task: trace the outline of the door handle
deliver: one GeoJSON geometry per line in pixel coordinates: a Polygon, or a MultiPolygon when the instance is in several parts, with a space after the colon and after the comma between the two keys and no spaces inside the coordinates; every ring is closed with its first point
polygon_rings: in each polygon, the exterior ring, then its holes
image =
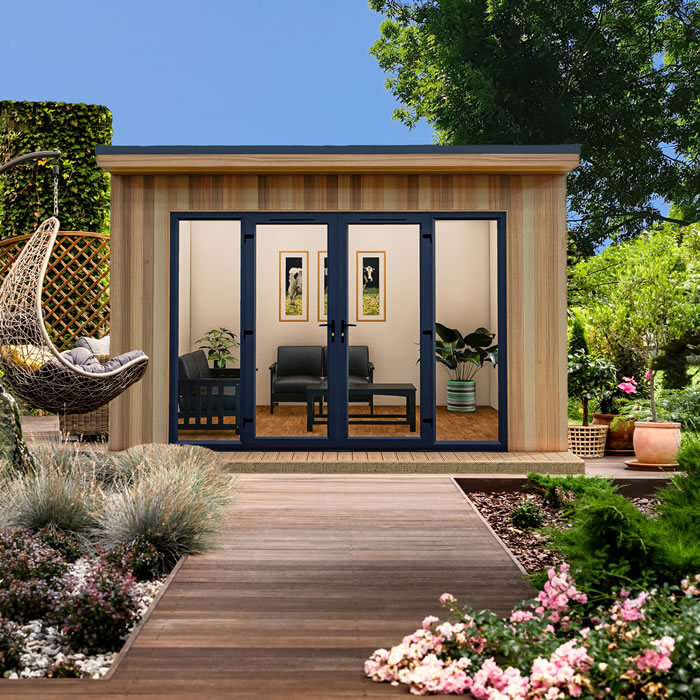
{"type": "Polygon", "coordinates": [[[331,320],[327,323],[319,324],[319,327],[330,327],[330,336],[331,342],[335,342],[335,321],[331,320]]]}
{"type": "Polygon", "coordinates": [[[357,324],[349,323],[348,324],[345,320],[341,320],[341,342],[345,342],[346,329],[350,327],[356,327],[357,324]]]}

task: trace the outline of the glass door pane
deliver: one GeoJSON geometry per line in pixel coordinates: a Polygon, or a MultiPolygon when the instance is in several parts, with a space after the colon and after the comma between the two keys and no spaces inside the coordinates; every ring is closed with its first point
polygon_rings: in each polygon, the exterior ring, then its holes
{"type": "Polygon", "coordinates": [[[420,237],[420,226],[416,224],[349,224],[348,229],[348,307],[350,327],[348,334],[348,433],[350,438],[416,438],[420,437],[420,237]]]}
{"type": "Polygon", "coordinates": [[[498,372],[490,360],[494,354],[488,350],[498,344],[498,247],[497,222],[492,220],[436,220],[435,225],[435,262],[436,322],[450,329],[457,329],[465,338],[482,328],[486,330],[468,338],[476,363],[461,363],[459,375],[441,365],[437,368],[436,403],[436,441],[495,441],[499,440],[498,372]]]}
{"type": "Polygon", "coordinates": [[[327,350],[328,280],[328,226],[324,224],[257,224],[256,229],[256,387],[256,437],[323,438],[328,436],[327,386],[328,364],[327,350]]]}
{"type": "Polygon", "coordinates": [[[240,315],[241,223],[234,220],[180,221],[178,249],[179,290],[178,309],[178,440],[203,440],[240,441],[240,315]]]}

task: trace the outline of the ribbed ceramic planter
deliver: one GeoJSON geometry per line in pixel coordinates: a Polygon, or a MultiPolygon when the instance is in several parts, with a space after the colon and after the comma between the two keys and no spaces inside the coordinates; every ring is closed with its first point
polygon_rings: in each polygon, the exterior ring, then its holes
{"type": "Polygon", "coordinates": [[[447,380],[447,405],[448,411],[457,412],[472,412],[476,410],[476,384],[474,380],[458,381],[460,380],[447,380]]]}
{"type": "Polygon", "coordinates": [[[605,451],[606,437],[608,430],[608,425],[568,425],[568,448],[570,452],[582,458],[596,458],[604,456],[605,451]]]}
{"type": "Polygon", "coordinates": [[[676,465],[676,458],[680,449],[681,435],[679,423],[667,422],[636,422],[635,427],[634,438],[633,438],[635,454],[640,465],[676,465]]]}

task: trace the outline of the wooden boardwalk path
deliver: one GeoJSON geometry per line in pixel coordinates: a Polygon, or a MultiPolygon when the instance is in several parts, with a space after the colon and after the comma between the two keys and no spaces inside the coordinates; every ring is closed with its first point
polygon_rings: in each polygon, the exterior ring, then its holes
{"type": "Polygon", "coordinates": [[[471,508],[452,479],[445,476],[397,475],[287,475],[242,475],[237,478],[237,499],[218,549],[200,557],[188,557],[109,681],[46,680],[0,682],[0,697],[65,697],[69,695],[111,698],[125,697],[350,698],[408,695],[404,689],[373,683],[363,677],[362,662],[376,647],[392,645],[419,626],[425,614],[440,614],[439,596],[447,590],[469,604],[503,613],[530,592],[511,559],[471,508]]]}

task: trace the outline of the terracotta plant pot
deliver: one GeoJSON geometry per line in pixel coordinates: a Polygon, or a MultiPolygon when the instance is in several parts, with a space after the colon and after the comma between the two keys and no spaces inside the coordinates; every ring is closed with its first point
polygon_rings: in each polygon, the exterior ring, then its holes
{"type": "Polygon", "coordinates": [[[670,465],[677,464],[676,458],[680,449],[681,437],[679,423],[665,422],[636,422],[633,441],[635,454],[640,465],[670,465]]]}
{"type": "Polygon", "coordinates": [[[635,421],[631,420],[619,421],[615,426],[611,426],[611,424],[617,416],[613,414],[593,413],[593,425],[607,425],[609,428],[606,440],[606,452],[630,454],[634,451],[633,438],[635,427],[635,421]]]}

